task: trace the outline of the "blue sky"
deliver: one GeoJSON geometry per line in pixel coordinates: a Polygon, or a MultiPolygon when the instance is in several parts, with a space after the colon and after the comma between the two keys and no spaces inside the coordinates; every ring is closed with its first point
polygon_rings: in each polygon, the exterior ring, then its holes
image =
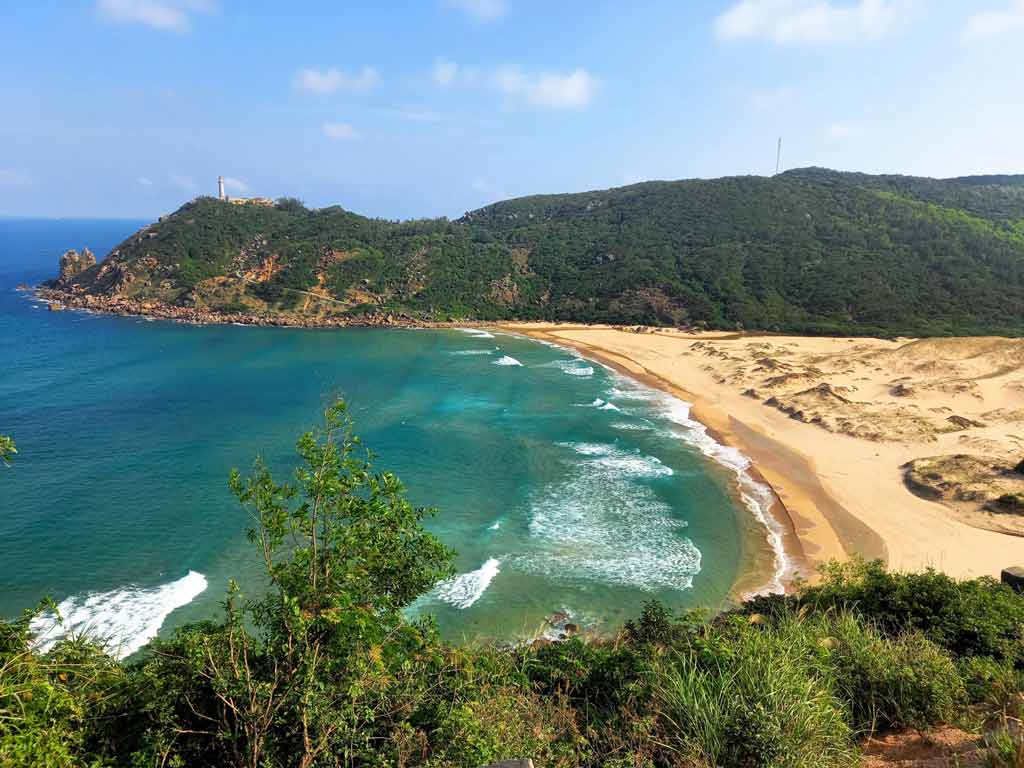
{"type": "Polygon", "coordinates": [[[170,211],[197,194],[215,194],[218,173],[229,178],[229,193],[272,196],[295,195],[316,206],[338,203],[360,213],[384,217],[451,216],[504,197],[609,187],[642,180],[772,173],[777,136],[784,136],[783,165],[942,176],[995,172],[1024,172],[1024,0],[639,0],[632,2],[501,0],[292,0],[39,0],[6,3],[0,19],[0,215],[151,217],[170,211]]]}

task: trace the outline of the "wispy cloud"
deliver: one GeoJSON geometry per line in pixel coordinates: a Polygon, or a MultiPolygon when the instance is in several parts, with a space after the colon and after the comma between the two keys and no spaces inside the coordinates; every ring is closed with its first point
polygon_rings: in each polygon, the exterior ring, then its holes
{"type": "Polygon", "coordinates": [[[333,141],[345,142],[352,141],[356,141],[362,138],[361,134],[349,123],[341,122],[325,123],[322,127],[322,131],[325,136],[333,141]]]}
{"type": "Polygon", "coordinates": [[[196,188],[196,182],[190,177],[177,174],[171,174],[170,177],[171,181],[182,190],[188,192],[194,191],[196,188]]]}
{"type": "Polygon", "coordinates": [[[149,188],[154,186],[154,182],[147,177],[138,177],[137,181],[139,185],[144,187],[149,188]]]}
{"type": "Polygon", "coordinates": [[[723,41],[765,40],[782,45],[813,45],[860,42],[880,39],[894,32],[911,17],[920,4],[918,0],[740,0],[714,20],[714,33],[723,41]]]}
{"type": "Polygon", "coordinates": [[[214,13],[219,6],[212,0],[97,0],[96,9],[101,18],[120,23],[139,24],[163,31],[183,33],[190,31],[193,14],[214,13]]]}
{"type": "Polygon", "coordinates": [[[0,187],[19,188],[31,186],[32,180],[29,176],[21,172],[10,169],[0,169],[0,187]]]}
{"type": "Polygon", "coordinates": [[[583,109],[591,104],[599,88],[599,82],[586,70],[580,68],[567,73],[542,73],[538,75],[529,75],[516,68],[505,68],[497,70],[494,81],[499,90],[509,95],[521,97],[534,106],[551,109],[583,109]]]}
{"type": "Polygon", "coordinates": [[[1024,32],[1024,0],[1015,0],[1004,8],[987,10],[978,12],[969,18],[963,33],[965,41],[973,41],[984,40],[1004,35],[1024,32]]]}
{"type": "Polygon", "coordinates": [[[430,110],[411,107],[409,108],[376,108],[371,111],[385,116],[392,117],[411,122],[432,123],[445,121],[447,116],[430,110]]]}
{"type": "Polygon", "coordinates": [[[357,73],[349,73],[337,68],[330,68],[325,70],[311,69],[300,70],[295,77],[293,84],[297,91],[318,95],[328,95],[341,91],[365,91],[373,88],[380,80],[379,73],[373,67],[365,66],[357,73]]]}
{"type": "Polygon", "coordinates": [[[507,9],[505,0],[442,0],[443,7],[459,10],[482,22],[492,21],[504,15],[507,9]]]}
{"type": "Polygon", "coordinates": [[[569,72],[552,72],[530,73],[514,66],[501,67],[488,74],[473,68],[467,68],[445,59],[437,59],[431,75],[439,87],[486,85],[510,97],[517,98],[534,107],[561,110],[577,110],[589,107],[600,89],[600,82],[584,68],[578,68],[569,72]]]}

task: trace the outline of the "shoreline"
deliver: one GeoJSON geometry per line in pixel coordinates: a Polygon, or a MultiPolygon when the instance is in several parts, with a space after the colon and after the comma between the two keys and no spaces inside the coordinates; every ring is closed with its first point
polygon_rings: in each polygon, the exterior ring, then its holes
{"type": "Polygon", "coordinates": [[[1024,446],[1024,341],[999,337],[966,337],[923,340],[792,336],[564,323],[520,322],[500,324],[505,330],[567,347],[693,404],[689,414],[722,444],[736,449],[754,463],[752,475],[767,481],[776,495],[775,518],[792,534],[786,539],[787,553],[801,560],[800,576],[814,578],[818,566],[834,560],[880,559],[893,571],[938,570],[956,578],[998,577],[1001,570],[1021,561],[1019,538],[976,524],[948,505],[912,493],[905,480],[906,467],[919,458],[966,455],[1012,468],[1024,446]]]}
{"type": "Polygon", "coordinates": [[[708,459],[736,475],[735,500],[743,507],[751,520],[760,530],[760,543],[771,551],[774,562],[766,562],[756,550],[744,552],[744,559],[730,592],[731,599],[739,601],[759,594],[788,592],[796,576],[807,580],[814,575],[792,516],[776,489],[760,470],[758,461],[751,456],[745,445],[720,428],[721,420],[712,418],[700,396],[652,372],[637,362],[585,343],[557,337],[545,331],[512,324],[496,324],[500,330],[569,349],[628,378],[673,397],[688,407],[688,418],[699,425],[709,439],[720,446],[736,450],[746,463],[745,467],[738,468],[690,443],[708,459]],[[756,490],[763,490],[769,497],[763,506],[745,492],[744,480],[756,490]]]}

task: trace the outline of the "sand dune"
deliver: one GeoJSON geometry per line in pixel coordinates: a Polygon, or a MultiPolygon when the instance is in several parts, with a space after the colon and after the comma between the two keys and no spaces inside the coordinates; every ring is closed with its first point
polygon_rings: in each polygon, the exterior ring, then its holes
{"type": "Polygon", "coordinates": [[[884,557],[894,568],[911,569],[933,566],[957,576],[995,575],[1007,565],[1024,563],[1024,538],[997,531],[1017,531],[1021,515],[1008,509],[993,511],[994,500],[1017,486],[1013,469],[1024,457],[1024,339],[966,338],[907,340],[816,338],[622,329],[594,326],[517,324],[509,328],[568,345],[672,391],[694,403],[693,413],[724,441],[743,450],[777,492],[795,528],[799,546],[809,566],[826,559],[858,553],[884,557]],[[929,493],[907,476],[916,470],[918,480],[924,477],[942,492],[929,493]]]}

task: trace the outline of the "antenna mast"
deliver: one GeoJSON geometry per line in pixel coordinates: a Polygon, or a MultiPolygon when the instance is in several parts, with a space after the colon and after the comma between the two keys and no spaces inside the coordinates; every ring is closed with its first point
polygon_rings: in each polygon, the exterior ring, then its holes
{"type": "Polygon", "coordinates": [[[780,171],[781,157],[782,137],[778,138],[777,159],[775,172],[776,176],[780,171]]]}

